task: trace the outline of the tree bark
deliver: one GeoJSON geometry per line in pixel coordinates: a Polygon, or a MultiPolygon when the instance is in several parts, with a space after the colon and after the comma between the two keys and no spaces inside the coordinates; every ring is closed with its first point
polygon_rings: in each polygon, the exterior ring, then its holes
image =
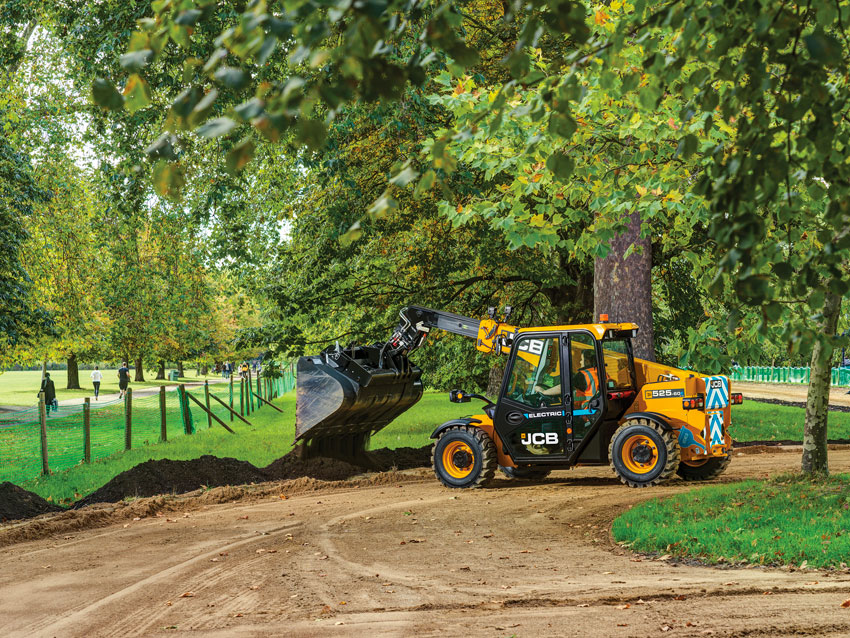
{"type": "Polygon", "coordinates": [[[829,395],[831,380],[831,365],[834,349],[830,340],[836,333],[841,304],[841,297],[827,292],[823,312],[823,317],[818,326],[822,339],[815,342],[810,363],[811,371],[807,400],[803,440],[802,472],[810,475],[819,474],[828,475],[828,433],[827,428],[829,395]]]}
{"type": "Polygon", "coordinates": [[[76,354],[72,354],[67,360],[67,389],[81,389],[79,381],[79,373],[78,362],[76,354]]]}
{"type": "Polygon", "coordinates": [[[162,359],[158,363],[157,373],[155,379],[156,380],[165,380],[165,363],[162,359]]]}
{"type": "Polygon", "coordinates": [[[200,369],[200,375],[198,376],[206,376],[208,375],[208,371],[209,369],[207,364],[203,364],[200,369]]]}
{"type": "Polygon", "coordinates": [[[144,376],[143,361],[142,357],[137,357],[134,362],[135,371],[134,380],[136,382],[144,382],[145,380],[144,376]]]}
{"type": "Polygon", "coordinates": [[[498,399],[501,390],[501,386],[504,372],[504,365],[497,363],[490,368],[487,387],[485,395],[494,400],[498,399]]]}
{"type": "Polygon", "coordinates": [[[183,362],[179,360],[177,362],[177,367],[178,377],[182,378],[185,376],[184,371],[183,362]]]}
{"type": "Polygon", "coordinates": [[[630,214],[628,228],[620,235],[611,240],[609,253],[604,259],[596,259],[594,274],[594,321],[599,321],[599,314],[608,314],[610,322],[630,322],[638,324],[639,330],[633,345],[635,357],[655,362],[651,282],[652,248],[650,238],[640,238],[641,223],[639,212],[630,214]],[[632,253],[624,259],[625,252],[633,243],[635,247],[632,253]],[[634,251],[641,248],[640,253],[634,251]]]}

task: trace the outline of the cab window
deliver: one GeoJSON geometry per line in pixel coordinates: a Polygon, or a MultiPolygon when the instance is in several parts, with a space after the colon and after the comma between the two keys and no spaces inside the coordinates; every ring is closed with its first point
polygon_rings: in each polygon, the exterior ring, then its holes
{"type": "Polygon", "coordinates": [[[603,354],[605,369],[605,374],[609,390],[618,390],[633,389],[634,387],[631,368],[629,364],[629,346],[625,340],[607,340],[603,342],[603,354]]]}
{"type": "Polygon", "coordinates": [[[530,407],[537,407],[561,405],[563,401],[560,374],[559,338],[555,337],[521,337],[517,342],[515,356],[506,391],[506,397],[530,407]]]}

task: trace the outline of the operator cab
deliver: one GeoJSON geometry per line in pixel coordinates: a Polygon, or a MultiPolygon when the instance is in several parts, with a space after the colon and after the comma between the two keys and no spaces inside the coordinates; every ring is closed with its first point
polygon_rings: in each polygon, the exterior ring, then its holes
{"type": "Polygon", "coordinates": [[[603,333],[599,325],[566,330],[558,329],[521,332],[515,337],[500,396],[494,415],[494,426],[508,453],[516,463],[549,463],[562,466],[574,465],[580,457],[582,461],[604,460],[598,434],[604,423],[616,422],[625,412],[636,396],[636,379],[631,340],[635,330],[607,329],[603,333]]]}

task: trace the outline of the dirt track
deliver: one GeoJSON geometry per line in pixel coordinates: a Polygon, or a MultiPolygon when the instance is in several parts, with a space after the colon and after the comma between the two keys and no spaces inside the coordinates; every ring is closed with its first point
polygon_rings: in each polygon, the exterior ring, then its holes
{"type": "MultiPolygon", "coordinates": [[[[761,569],[724,570],[637,559],[611,543],[608,529],[614,516],[635,501],[690,489],[679,480],[664,488],[636,491],[622,486],[603,468],[580,468],[535,485],[501,482],[494,490],[452,491],[440,487],[425,469],[375,477],[358,487],[340,486],[293,494],[292,484],[316,488],[309,480],[259,488],[259,492],[235,502],[213,505],[209,495],[171,501],[151,500],[118,510],[119,522],[107,527],[62,532],[76,521],[82,526],[86,510],[14,526],[18,533],[53,533],[49,537],[0,548],[0,627],[4,636],[158,636],[188,633],[204,636],[397,636],[454,634],[496,636],[850,636],[850,610],[838,606],[850,596],[850,575],[761,569]],[[132,515],[149,513],[136,522],[132,515]]],[[[793,470],[800,456],[788,452],[737,456],[726,481],[793,470]]],[[[850,471],[850,450],[830,453],[834,471],[850,471]]]]}
{"type": "MultiPolygon", "coordinates": [[[[734,381],[731,383],[733,392],[741,392],[745,398],[778,399],[799,403],[806,405],[808,386],[804,384],[775,384],[734,381]]],[[[830,392],[830,405],[837,406],[850,406],[850,395],[847,388],[842,388],[831,387],[830,392]]]]}

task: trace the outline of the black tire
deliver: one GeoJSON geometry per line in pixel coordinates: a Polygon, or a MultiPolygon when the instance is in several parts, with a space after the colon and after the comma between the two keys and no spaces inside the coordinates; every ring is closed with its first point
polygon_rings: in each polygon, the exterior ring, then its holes
{"type": "Polygon", "coordinates": [[[676,431],[666,431],[659,425],[645,418],[628,419],[617,429],[611,439],[609,446],[609,454],[610,464],[614,472],[625,485],[637,488],[653,486],[669,480],[675,475],[680,463],[680,450],[676,431]]]}
{"type": "Polygon", "coordinates": [[[547,469],[536,468],[529,466],[509,467],[511,466],[499,466],[499,468],[504,475],[511,479],[534,480],[540,480],[545,478],[550,474],[551,470],[547,469]]]}
{"type": "Polygon", "coordinates": [[[706,481],[714,479],[726,471],[731,461],[731,456],[724,457],[713,457],[708,459],[702,464],[698,466],[691,466],[681,461],[677,470],[678,475],[683,479],[687,481],[706,481]]]}
{"type": "Polygon", "coordinates": [[[473,426],[455,426],[442,433],[432,447],[432,464],[436,477],[444,486],[452,488],[477,488],[485,486],[493,480],[498,463],[495,444],[485,431],[473,426]]]}

